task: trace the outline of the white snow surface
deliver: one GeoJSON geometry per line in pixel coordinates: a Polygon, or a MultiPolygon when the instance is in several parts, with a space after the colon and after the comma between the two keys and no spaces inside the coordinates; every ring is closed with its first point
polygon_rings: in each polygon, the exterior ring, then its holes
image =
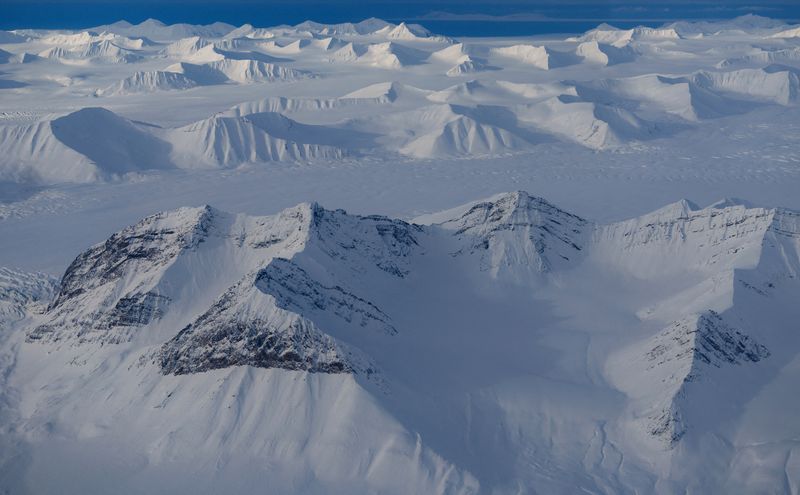
{"type": "MultiPolygon", "coordinates": [[[[73,182],[117,180],[134,168],[139,172],[170,168],[200,168],[180,162],[183,146],[168,139],[190,124],[216,118],[217,113],[269,100],[266,109],[315,128],[315,135],[336,136],[335,147],[349,152],[331,154],[288,144],[287,152],[245,149],[238,132],[218,134],[215,146],[230,159],[209,160],[222,167],[281,161],[298,162],[358,155],[380,160],[480,156],[537,156],[544,143],[558,142],[561,149],[583,148],[627,153],[674,147],[667,144],[717,128],[721,117],[741,116],[732,122],[745,126],[755,112],[776,112],[775,105],[796,108],[800,86],[796,40],[784,35],[796,28],[745,17],[737,22],[720,23],[718,33],[705,23],[622,30],[603,25],[579,37],[482,40],[455,40],[435,35],[420,26],[388,23],[373,18],[356,24],[325,25],[311,22],[273,28],[174,25],[169,27],[151,19],[135,27],[124,22],[78,31],[24,30],[0,46],[4,69],[0,84],[7,117],[0,121],[0,180],[48,185],[73,182]],[[143,161],[133,168],[107,164],[47,133],[50,120],[87,107],[105,108],[174,148],[165,162],[143,161]],[[383,99],[352,98],[379,84],[405,85],[421,91],[396,92],[383,99]],[[465,100],[464,83],[477,84],[483,89],[465,100]],[[439,107],[431,107],[424,94],[434,94],[439,107]],[[22,120],[12,116],[45,107],[22,120]],[[548,91],[509,90],[524,85],[548,91]]],[[[108,139],[128,140],[127,136],[108,135],[108,139]]]]}
{"type": "Polygon", "coordinates": [[[604,24],[582,35],[451,39],[417,25],[374,20],[330,25],[309,21],[295,26],[167,25],[152,19],[137,25],[124,22],[78,30],[17,30],[0,33],[0,493],[388,493],[493,494],[532,493],[798,493],[800,489],[800,337],[800,54],[798,26],[747,15],[730,21],[684,22],[622,30],[604,24]]]}

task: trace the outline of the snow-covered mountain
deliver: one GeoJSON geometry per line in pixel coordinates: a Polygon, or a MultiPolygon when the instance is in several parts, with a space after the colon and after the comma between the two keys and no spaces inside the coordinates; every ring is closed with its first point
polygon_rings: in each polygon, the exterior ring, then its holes
{"type": "MultiPolygon", "coordinates": [[[[233,110],[231,115],[219,115],[177,128],[166,129],[140,122],[130,121],[104,108],[92,107],[37,123],[0,127],[0,144],[10,152],[0,160],[5,173],[0,176],[6,179],[27,179],[45,183],[62,182],[87,182],[117,178],[132,173],[173,168],[207,168],[234,167],[242,164],[284,161],[307,161],[342,158],[348,143],[338,141],[336,131],[328,127],[301,124],[277,112],[253,108],[245,112],[233,110]]],[[[184,83],[183,79],[166,78],[167,73],[160,73],[164,78],[151,79],[145,75],[141,81],[148,83],[184,83]]]]}
{"type": "Polygon", "coordinates": [[[83,493],[477,494],[794,493],[800,489],[800,400],[797,395],[800,346],[800,168],[800,42],[796,25],[755,16],[622,29],[602,25],[581,35],[448,39],[418,25],[370,19],[354,23],[260,26],[118,23],[86,29],[21,29],[0,32],[0,494],[83,493]]]}
{"type": "Polygon", "coordinates": [[[264,112],[250,114],[243,116],[216,116],[168,132],[168,139],[173,145],[172,155],[174,160],[188,167],[217,166],[234,166],[244,163],[256,163],[268,161],[304,161],[340,158],[344,153],[343,149],[326,144],[324,137],[324,127],[319,133],[314,126],[301,125],[278,113],[264,112]]]}
{"type": "MultiPolygon", "coordinates": [[[[768,425],[775,399],[792,391],[798,375],[792,363],[800,348],[791,323],[799,315],[790,302],[800,295],[800,212],[755,208],[728,201],[700,209],[685,201],[628,221],[597,225],[523,192],[513,192],[420,218],[416,224],[378,216],[360,216],[307,203],[264,217],[231,214],[209,207],[183,208],[150,216],[80,254],[65,272],[46,310],[29,304],[50,297],[49,281],[22,273],[4,270],[2,300],[15,316],[4,336],[6,386],[3,397],[7,434],[29,451],[27,469],[18,471],[4,484],[22,493],[66,482],[92,492],[103,486],[102,477],[46,469],[42,463],[74,457],[101,467],[123,464],[117,490],[161,490],[167,475],[169,488],[214,492],[223,482],[238,493],[267,475],[282,492],[407,492],[410,486],[424,493],[508,493],[531,490],[570,494],[576,486],[593,493],[755,490],[799,481],[772,461],[749,465],[752,455],[781,459],[795,448],[790,444],[764,445],[759,439],[788,436],[799,427],[796,417],[768,425]],[[719,463],[699,462],[713,446],[722,457],[719,463]],[[110,460],[102,455],[112,444],[126,453],[110,460]]],[[[17,464],[0,463],[5,474],[17,464]]]]}
{"type": "Polygon", "coordinates": [[[182,23],[167,25],[157,19],[148,19],[140,23],[133,25],[126,21],[120,21],[112,24],[94,27],[90,31],[99,32],[106,32],[131,37],[144,37],[156,40],[167,40],[181,38],[187,38],[195,36],[212,37],[221,37],[233,30],[235,26],[220,22],[204,26],[186,24],[182,23]]]}
{"type": "MultiPolygon", "coordinates": [[[[323,24],[309,21],[293,26],[167,25],[151,19],[135,26],[125,22],[81,30],[17,30],[0,37],[0,89],[10,116],[34,107],[37,118],[0,120],[0,180],[44,184],[106,180],[128,172],[161,169],[165,165],[191,169],[277,161],[336,160],[355,154],[391,160],[400,155],[411,159],[530,156],[554,141],[578,154],[585,150],[615,153],[658,149],[664,140],[685,140],[700,132],[714,133],[723,120],[746,126],[751,115],[791,113],[798,106],[800,48],[792,26],[762,18],[747,16],[732,21],[684,23],[621,30],[604,24],[577,37],[533,41],[523,38],[498,41],[464,38],[456,42],[417,25],[370,19],[357,23],[323,24]],[[48,137],[51,119],[100,106],[136,123],[133,130],[114,125],[102,131],[109,140],[123,143],[138,139],[138,129],[169,142],[175,152],[160,153],[168,163],[98,164],[88,147],[75,154],[48,137]],[[259,125],[218,119],[245,116],[235,108],[252,113],[277,112],[313,131],[313,140],[295,136],[276,143],[260,134],[259,125]],[[198,122],[215,123],[214,142],[199,145],[174,129],[188,129],[198,122]],[[202,163],[192,164],[180,160],[190,156],[202,163]],[[317,144],[348,151],[321,150],[317,144]]],[[[789,164],[794,160],[780,153],[768,154],[789,164]]]]}
{"type": "Polygon", "coordinates": [[[30,177],[43,182],[85,182],[138,171],[171,167],[169,160],[165,155],[169,149],[169,144],[150,133],[146,126],[129,121],[104,108],[90,107],[47,121],[17,126],[0,126],[0,144],[7,153],[0,160],[5,167],[5,176],[30,177]]]}

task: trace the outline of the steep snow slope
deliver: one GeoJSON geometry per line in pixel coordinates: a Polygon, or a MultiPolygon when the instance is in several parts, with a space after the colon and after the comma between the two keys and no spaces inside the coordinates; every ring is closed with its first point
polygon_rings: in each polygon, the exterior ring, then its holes
{"type": "Polygon", "coordinates": [[[676,115],[688,120],[695,120],[708,114],[704,112],[704,101],[709,100],[701,93],[696,91],[691,81],[684,78],[672,78],[656,75],[648,75],[636,77],[605,80],[597,80],[577,85],[576,92],[585,100],[606,103],[627,104],[642,114],[657,115],[658,113],[676,115]]]}
{"type": "Polygon", "coordinates": [[[149,168],[156,168],[167,166],[168,162],[163,155],[168,148],[166,144],[131,122],[103,108],[86,108],[55,120],[50,125],[52,133],[60,142],[86,156],[106,173],[117,174],[149,168]]]}
{"type": "Polygon", "coordinates": [[[800,207],[796,37],[772,37],[797,26],[749,17],[725,22],[676,23],[660,28],[618,30],[603,26],[574,41],[561,36],[440,39],[413,26],[379,22],[262,27],[115,24],[95,29],[0,33],[0,265],[67,272],[57,284],[45,276],[0,268],[0,493],[484,493],[498,495],[517,493],[792,493],[800,485],[799,398],[800,222],[797,212],[772,206],[800,207]],[[415,222],[346,214],[309,203],[261,217],[314,198],[361,213],[375,211],[403,218],[490,196],[415,222]],[[769,207],[729,199],[704,208],[676,200],[686,195],[708,204],[718,197],[739,196],[769,207]],[[173,209],[210,202],[246,216],[209,207],[173,209]],[[550,201],[524,193],[492,194],[527,187],[550,201]],[[503,57],[491,50],[520,46],[503,57]],[[129,64],[115,54],[140,56],[129,64]],[[46,51],[62,59],[31,56],[46,51]]]}
{"type": "MultiPolygon", "coordinates": [[[[210,28],[184,29],[156,44],[125,24],[103,30],[63,31],[24,31],[31,41],[5,46],[3,84],[11,106],[15,95],[24,99],[49,98],[46,88],[52,88],[54,100],[90,96],[110,97],[105,104],[170,129],[213,118],[220,111],[228,118],[267,112],[288,113],[295,121],[313,126],[314,140],[291,137],[290,142],[346,149],[383,159],[401,154],[411,158],[493,156],[533,152],[542,144],[558,140],[564,148],[642,152],[661,140],[687,139],[695,129],[713,133],[717,124],[704,122],[710,119],[728,119],[741,125],[748,114],[783,110],[766,108],[775,104],[791,109],[797,104],[798,82],[791,41],[763,41],[779,27],[756,22],[750,35],[746,18],[726,34],[710,33],[711,26],[694,26],[703,33],[675,37],[671,31],[691,33],[690,26],[621,30],[602,26],[574,40],[517,40],[498,43],[468,39],[460,43],[443,43],[415,27],[375,21],[333,26],[313,23],[260,30],[248,25],[222,35],[210,28]],[[27,47],[69,63],[62,65],[26,55],[27,47]],[[200,102],[187,113],[183,107],[189,100],[200,102]],[[163,112],[147,104],[152,101],[163,102],[163,112]],[[134,70],[121,68],[127,61],[136,62],[134,70]],[[270,42],[246,37],[271,35],[270,42]],[[39,61],[27,68],[16,62],[39,61]],[[452,85],[452,78],[463,78],[464,83],[452,85]]],[[[14,181],[58,182],[79,175],[84,182],[103,175],[90,169],[62,174],[51,169],[48,147],[13,146],[8,139],[3,176],[14,181]],[[35,172],[38,152],[45,174],[35,172]]],[[[304,148],[235,153],[227,161],[220,150],[240,148],[228,142],[202,161],[203,167],[263,160],[336,159],[341,155],[304,148]]],[[[183,134],[149,129],[166,141],[183,134]]],[[[82,168],[83,158],[71,156],[69,168],[82,168]]],[[[15,126],[2,132],[19,136],[26,134],[15,126]]],[[[86,105],[79,102],[57,113],[68,113],[86,105]]],[[[167,33],[157,22],[144,24],[167,33]]],[[[793,161],[782,153],[767,156],[793,161]]],[[[239,130],[229,136],[239,141],[239,130]]]]}
{"type": "MultiPolygon", "coordinates": [[[[185,209],[148,218],[80,256],[66,274],[60,290],[44,321],[76,321],[83,302],[94,301],[97,321],[111,322],[95,325],[95,331],[74,333],[72,327],[41,325],[28,336],[37,346],[45,342],[80,342],[84,350],[94,342],[119,342],[110,346],[140,348],[147,323],[161,321],[166,326],[181,319],[192,323],[171,338],[151,348],[157,351],[156,362],[149,365],[149,350],[134,373],[162,405],[152,410],[171,416],[172,405],[167,409],[160,383],[195,383],[186,390],[169,392],[170,402],[176,406],[186,400],[178,398],[221,377],[244,399],[252,392],[292,406],[282,412],[271,406],[271,421],[259,421],[258,430],[244,429],[232,415],[230,425],[240,431],[226,441],[251,451],[255,457],[277,465],[262,472],[274,472],[273,485],[287,490],[340,491],[371,489],[397,494],[413,486],[415,490],[454,493],[473,493],[477,483],[423,445],[420,439],[387,414],[368,393],[376,370],[362,366],[366,359],[339,339],[361,335],[383,340],[396,333],[378,308],[341,285],[328,285],[331,276],[341,284],[348,273],[370,275],[373,283],[402,279],[406,269],[403,259],[417,249],[418,227],[380,217],[355,217],[307,203],[272,217],[252,218],[228,215],[208,208],[185,209]],[[309,448],[291,448],[305,426],[287,428],[288,412],[307,407],[308,420],[321,435],[309,443],[309,448]],[[364,465],[356,470],[344,469],[351,461],[333,459],[351,440],[345,432],[358,425],[358,444],[365,447],[364,465]],[[185,285],[186,277],[204,263],[203,258],[218,268],[206,272],[205,283],[185,285]],[[311,395],[291,384],[297,378],[304,380],[307,375],[280,369],[316,371],[307,377],[317,382],[311,395]],[[154,299],[132,302],[144,290],[167,303],[158,307],[143,304],[154,299]],[[229,343],[231,361],[219,360],[222,342],[229,343]],[[241,374],[238,364],[254,364],[256,373],[241,374]],[[210,311],[200,316],[188,307],[197,308],[210,304],[210,311]],[[329,413],[339,399],[346,405],[333,416],[329,413]],[[273,437],[273,447],[251,441],[273,437]],[[215,320],[231,326],[219,334],[215,320]],[[308,469],[315,471],[314,480],[307,478],[308,469]],[[353,373],[370,381],[364,385],[353,373]],[[309,455],[294,468],[284,469],[309,455]],[[234,284],[223,293],[225,284],[234,284]],[[217,302],[211,296],[222,294],[217,302]]],[[[191,427],[176,435],[169,426],[144,441],[154,447],[155,458],[165,460],[182,451],[184,442],[194,437],[191,427]]],[[[227,408],[226,392],[194,410],[200,414],[186,424],[213,423],[227,408]]],[[[223,479],[238,472],[235,459],[223,479]]],[[[248,403],[238,405],[258,415],[248,403]]],[[[124,407],[126,398],[109,407],[124,407]]],[[[203,453],[194,460],[206,464],[203,453]]],[[[216,489],[197,485],[201,491],[216,489]]],[[[155,333],[152,345],[161,340],[155,333]]],[[[121,367],[115,373],[128,374],[121,367]]]]}
{"type": "Polygon", "coordinates": [[[224,74],[227,78],[238,83],[245,84],[268,81],[290,81],[310,77],[312,76],[309,72],[301,71],[280,66],[276,64],[268,63],[257,60],[233,60],[227,59],[211,62],[205,65],[224,74]]]}
{"type": "MultiPolygon", "coordinates": [[[[260,100],[238,104],[227,111],[225,115],[240,116],[268,112],[284,113],[303,112],[313,112],[340,109],[346,109],[350,107],[365,107],[391,105],[401,99],[406,100],[414,100],[426,98],[429,92],[395,82],[374,84],[351,92],[336,98],[316,98],[270,97],[260,100]]],[[[341,137],[347,142],[347,136],[341,137]]]]}
{"type": "Polygon", "coordinates": [[[38,40],[46,44],[61,45],[85,45],[95,42],[99,42],[111,40],[115,38],[115,34],[108,32],[102,32],[83,31],[69,34],[56,34],[42,37],[38,40]]]}
{"type": "Polygon", "coordinates": [[[573,265],[580,260],[590,226],[586,220],[563,211],[540,198],[532,197],[523,191],[499,196],[472,206],[464,214],[437,225],[447,230],[452,230],[465,246],[458,251],[459,255],[479,255],[481,270],[487,270],[493,277],[523,284],[534,282],[543,274],[573,265]]]}
{"type": "Polygon", "coordinates": [[[102,40],[83,44],[79,44],[72,46],[56,46],[43,51],[38,54],[41,57],[54,59],[65,62],[76,61],[87,62],[93,60],[104,63],[112,64],[129,63],[133,63],[143,60],[143,57],[135,51],[120,46],[112,40],[102,40]]]}
{"type": "Polygon", "coordinates": [[[398,44],[391,41],[367,44],[349,43],[336,51],[330,56],[330,61],[339,63],[350,62],[365,64],[378,68],[391,69],[399,69],[406,66],[419,64],[428,56],[425,52],[398,44]]]}
{"type": "MultiPolygon", "coordinates": [[[[797,310],[786,304],[800,293],[800,214],[788,210],[749,208],[726,201],[701,210],[683,202],[629,221],[598,226],[523,191],[500,195],[424,218],[424,226],[373,216],[357,216],[307,203],[264,218],[229,214],[209,207],[185,208],[148,217],[79,255],[64,274],[54,299],[43,316],[30,312],[13,334],[8,383],[17,395],[3,394],[9,435],[30,449],[27,467],[4,479],[17,492],[34,492],[66,482],[92,492],[107,486],[101,478],[47,468],[72,457],[125,474],[113,480],[119,491],[182,489],[211,493],[222,487],[245,493],[266,475],[281,492],[350,493],[357,491],[448,493],[515,493],[521,490],[620,492],[728,491],[733,480],[746,492],[799,481],[771,461],[749,466],[749,478],[735,474],[777,430],[781,439],[800,428],[795,414],[764,430],[765,412],[752,409],[767,393],[790,394],[798,373],[792,362],[800,346],[790,327],[797,310]],[[697,279],[690,274],[735,278],[725,302],[707,290],[693,296],[694,307],[675,303],[662,313],[637,316],[637,308],[667,301],[697,279]],[[721,462],[701,463],[713,446],[721,462]],[[112,447],[125,447],[120,458],[103,455],[112,447]]],[[[769,446],[772,455],[789,455],[796,443],[769,446]]]]}
{"type": "Polygon", "coordinates": [[[717,368],[755,363],[770,357],[770,351],[747,335],[729,326],[717,312],[709,311],[697,315],[693,315],[674,322],[651,338],[615,355],[610,365],[612,372],[617,374],[618,386],[638,402],[634,407],[639,409],[636,413],[645,431],[669,447],[675,446],[693,425],[687,411],[690,401],[699,399],[695,396],[701,383],[713,377],[717,368]],[[653,390],[652,385],[653,381],[663,384],[659,389],[653,390]]]}
{"type": "Polygon", "coordinates": [[[561,95],[567,95],[578,96],[573,86],[561,83],[540,84],[532,83],[517,83],[499,80],[471,80],[431,93],[427,95],[427,99],[432,101],[468,105],[477,105],[481,104],[502,105],[516,104],[521,101],[531,102],[561,95]]]}
{"type": "Polygon", "coordinates": [[[412,24],[407,24],[403,22],[395,26],[390,24],[370,34],[377,36],[384,37],[391,40],[418,41],[430,42],[449,43],[453,41],[448,38],[443,36],[435,35],[420,25],[412,24]]]}
{"type": "Polygon", "coordinates": [[[173,42],[168,45],[163,49],[163,54],[174,57],[184,57],[192,55],[196,53],[210,44],[210,42],[198,36],[186,37],[173,42]]]}
{"type": "MultiPolygon", "coordinates": [[[[103,108],[85,108],[62,117],[31,124],[0,126],[0,145],[7,153],[0,162],[3,178],[11,180],[28,179],[44,182],[80,182],[116,178],[128,173],[163,168],[206,168],[233,167],[241,164],[280,161],[310,161],[322,159],[341,159],[346,153],[345,148],[359,147],[365,138],[358,133],[345,133],[332,127],[301,124],[267,108],[277,106],[270,100],[235,108],[228,112],[184,126],[166,129],[129,121],[103,108]]],[[[361,104],[357,99],[344,99],[345,104],[361,104]]]]}
{"type": "Polygon", "coordinates": [[[126,173],[170,166],[166,156],[170,146],[135,124],[103,108],[86,108],[52,120],[26,125],[0,127],[0,145],[5,152],[2,161],[2,172],[6,177],[31,176],[46,182],[82,182],[121,175],[126,173]]]}
{"type": "Polygon", "coordinates": [[[138,71],[132,75],[108,87],[96,91],[97,96],[109,96],[148,93],[159,91],[180,90],[188,89],[199,85],[196,81],[181,73],[164,71],[138,71]]]}
{"type": "Polygon", "coordinates": [[[168,66],[165,70],[147,71],[140,71],[118,82],[95,92],[99,96],[108,96],[155,92],[160,91],[183,90],[199,86],[223,84],[229,82],[244,84],[294,80],[313,77],[311,73],[253,59],[241,59],[223,58],[218,60],[200,64],[182,62],[168,66]]]}
{"type": "Polygon", "coordinates": [[[266,112],[237,117],[217,116],[169,131],[168,138],[173,146],[172,156],[175,161],[189,168],[215,166],[234,166],[244,163],[255,163],[269,161],[304,161],[325,158],[339,158],[344,154],[341,149],[319,143],[318,133],[305,131],[314,131],[313,126],[300,126],[295,122],[279,114],[266,112]]]}
{"type": "Polygon", "coordinates": [[[620,48],[626,46],[632,42],[643,41],[677,40],[681,38],[680,34],[673,27],[665,26],[660,28],[640,27],[625,30],[616,28],[607,24],[603,24],[589,31],[581,36],[572,38],[568,38],[568,41],[589,42],[595,42],[607,44],[620,48]]]}
{"type": "Polygon", "coordinates": [[[458,43],[434,52],[429,56],[428,61],[432,63],[443,63],[452,65],[445,74],[451,77],[455,77],[481,71],[499,69],[496,67],[488,65],[485,59],[476,56],[462,43],[458,43]]]}
{"type": "Polygon", "coordinates": [[[772,37],[777,38],[800,38],[800,28],[794,27],[795,28],[786,29],[772,35],[772,37]]]}
{"type": "Polygon", "coordinates": [[[650,125],[626,109],[619,107],[581,101],[568,95],[553,97],[538,103],[517,108],[516,114],[521,123],[533,126],[538,129],[593,149],[600,149],[618,146],[633,139],[644,139],[650,132],[650,125]]]}
{"type": "Polygon", "coordinates": [[[398,149],[401,154],[417,157],[429,157],[449,155],[476,154],[486,154],[523,149],[529,146],[532,136],[517,127],[506,112],[490,107],[473,109],[449,104],[436,104],[406,113],[395,114],[387,118],[374,119],[358,122],[355,127],[363,130],[385,128],[387,133],[394,132],[400,134],[396,130],[413,122],[412,133],[398,149]]]}
{"type": "MultiPolygon", "coordinates": [[[[232,51],[217,46],[221,43],[215,43],[201,47],[187,55],[183,57],[183,61],[195,63],[199,63],[218,62],[228,60],[250,60],[271,63],[288,61],[288,59],[274,57],[255,51],[232,51]]],[[[232,43],[230,40],[223,43],[227,45],[232,43]]]]}
{"type": "Polygon", "coordinates": [[[583,58],[584,62],[605,66],[618,64],[633,61],[636,57],[636,53],[629,47],[618,48],[612,45],[601,44],[596,41],[587,41],[579,44],[576,50],[576,55],[583,58]]]}
{"type": "Polygon", "coordinates": [[[548,51],[544,46],[526,45],[513,45],[513,46],[497,48],[492,49],[491,53],[499,57],[503,57],[527,64],[531,65],[539,69],[546,70],[550,68],[550,55],[548,51]]]}
{"type": "Polygon", "coordinates": [[[304,78],[313,77],[311,73],[304,71],[289,68],[279,65],[258,60],[248,59],[235,59],[227,58],[198,64],[183,62],[169,66],[166,70],[184,75],[193,80],[199,85],[212,85],[227,81],[245,84],[259,82],[290,81],[304,78]]]}
{"type": "Polygon", "coordinates": [[[785,105],[797,101],[800,90],[800,78],[797,71],[778,66],[770,66],[764,69],[744,69],[726,72],[702,72],[695,75],[694,81],[701,87],[726,93],[743,96],[760,100],[766,100],[785,105]]]}
{"type": "Polygon", "coordinates": [[[734,66],[749,65],[768,65],[778,63],[797,62],[800,58],[800,47],[792,47],[794,48],[772,49],[767,50],[763,49],[754,49],[745,55],[729,58],[722,61],[717,66],[723,68],[734,66]]]}

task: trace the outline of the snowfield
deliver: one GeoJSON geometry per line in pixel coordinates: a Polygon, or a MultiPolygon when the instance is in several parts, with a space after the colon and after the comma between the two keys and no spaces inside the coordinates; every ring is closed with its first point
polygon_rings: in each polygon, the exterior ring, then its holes
{"type": "Polygon", "coordinates": [[[800,37],[797,26],[751,15],[728,21],[672,24],[623,30],[604,25],[578,36],[450,39],[416,25],[370,19],[357,23],[265,27],[121,22],[82,30],[18,30],[0,33],[0,493],[194,493],[347,494],[800,493],[800,306],[800,37]]]}

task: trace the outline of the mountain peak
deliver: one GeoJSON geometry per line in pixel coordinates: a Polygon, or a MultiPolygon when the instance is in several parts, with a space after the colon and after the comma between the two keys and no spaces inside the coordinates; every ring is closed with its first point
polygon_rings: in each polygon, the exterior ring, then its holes
{"type": "Polygon", "coordinates": [[[162,27],[166,26],[166,24],[159,20],[153,18],[149,18],[137,25],[137,27],[162,27]]]}
{"type": "Polygon", "coordinates": [[[77,257],[63,275],[56,297],[49,307],[44,322],[28,333],[28,340],[58,341],[67,338],[75,338],[79,341],[96,339],[105,342],[119,342],[129,339],[132,328],[145,325],[158,318],[165,312],[170,300],[157,287],[164,274],[185,251],[193,250],[210,236],[214,219],[222,213],[208,206],[193,208],[184,208],[152,215],[112,236],[104,242],[94,246],[77,257]]]}
{"type": "Polygon", "coordinates": [[[479,253],[482,258],[482,269],[490,271],[495,277],[506,271],[512,279],[521,280],[531,278],[528,272],[547,273],[557,266],[573,263],[580,257],[588,225],[587,221],[575,215],[565,212],[541,198],[533,196],[524,191],[516,191],[495,196],[486,201],[475,204],[464,213],[457,217],[439,224],[444,229],[453,231],[453,235],[466,240],[467,245],[464,250],[474,253],[479,253]]]}

